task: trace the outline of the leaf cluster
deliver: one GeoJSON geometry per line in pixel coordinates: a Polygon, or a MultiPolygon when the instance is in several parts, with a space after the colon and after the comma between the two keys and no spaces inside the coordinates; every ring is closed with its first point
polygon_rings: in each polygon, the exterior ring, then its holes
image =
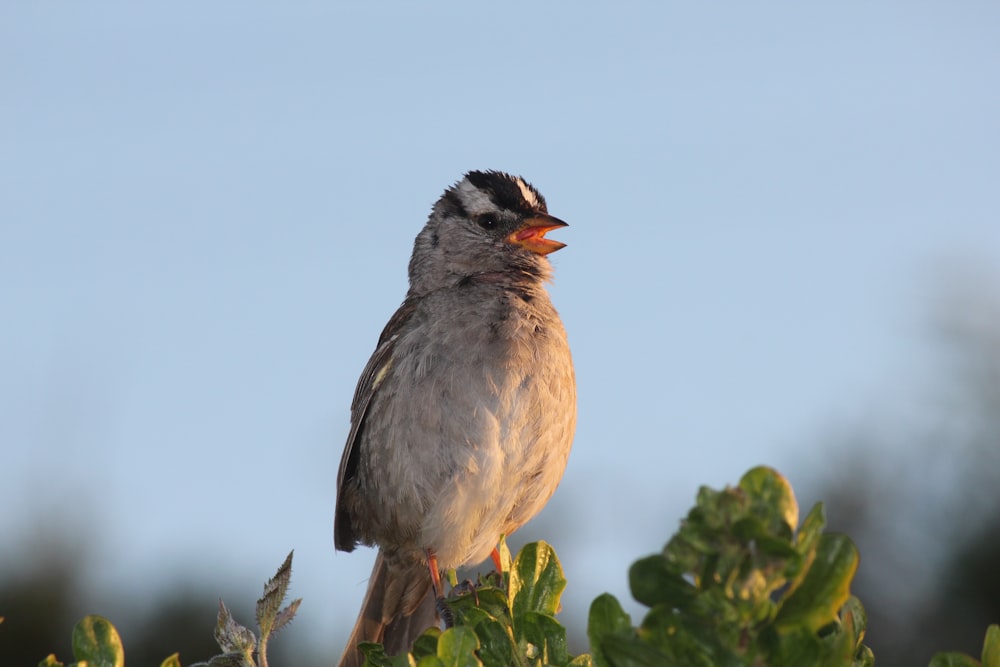
{"type": "Polygon", "coordinates": [[[858,563],[858,553],[847,536],[823,533],[825,522],[822,505],[815,506],[798,526],[799,509],[787,480],[773,470],[759,466],[745,474],[737,486],[718,491],[702,487],[696,503],[661,553],[638,560],[629,571],[632,595],[650,609],[637,628],[610,594],[597,598],[591,606],[588,629],[595,664],[599,667],[634,665],[692,665],[704,667],[766,665],[864,666],[874,664],[871,652],[863,643],[866,619],[860,602],[850,596],[849,587],[858,563]]]}
{"type": "Polygon", "coordinates": [[[218,601],[220,607],[215,632],[215,638],[223,653],[205,662],[195,664],[191,667],[258,667],[253,659],[255,652],[262,667],[267,667],[267,645],[273,635],[292,621],[302,600],[297,598],[284,608],[281,607],[290,583],[293,552],[291,551],[273,577],[265,584],[263,594],[256,602],[256,618],[259,631],[259,641],[253,632],[244,626],[236,622],[222,600],[218,601]]]}

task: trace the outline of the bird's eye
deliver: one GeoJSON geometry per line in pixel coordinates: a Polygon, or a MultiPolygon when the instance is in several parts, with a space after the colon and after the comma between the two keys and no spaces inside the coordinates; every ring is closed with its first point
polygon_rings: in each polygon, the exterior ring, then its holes
{"type": "Polygon", "coordinates": [[[477,222],[483,229],[493,229],[498,224],[499,220],[496,214],[492,213],[485,213],[477,216],[477,222]]]}

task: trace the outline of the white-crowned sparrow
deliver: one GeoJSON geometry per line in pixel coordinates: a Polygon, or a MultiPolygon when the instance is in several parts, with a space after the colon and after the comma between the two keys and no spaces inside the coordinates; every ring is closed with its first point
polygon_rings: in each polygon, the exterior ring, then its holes
{"type": "Polygon", "coordinates": [[[359,641],[382,641],[390,655],[408,650],[416,637],[435,622],[435,595],[440,595],[440,571],[486,560],[502,534],[509,535],[543,509],[563,475],[575,429],[576,407],[574,371],[563,325],[543,286],[552,270],[546,255],[565,246],[543,235],[567,223],[548,215],[544,197],[524,179],[496,171],[472,171],[442,195],[416,240],[409,266],[410,287],[405,299],[383,330],[376,349],[362,372],[351,407],[351,428],[339,467],[334,541],[338,550],[352,551],[358,543],[380,547],[362,609],[340,665],[362,665],[359,641]]]}

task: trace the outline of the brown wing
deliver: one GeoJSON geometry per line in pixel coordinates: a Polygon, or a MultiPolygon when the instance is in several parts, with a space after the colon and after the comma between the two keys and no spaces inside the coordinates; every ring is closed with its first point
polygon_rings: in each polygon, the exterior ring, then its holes
{"type": "Polygon", "coordinates": [[[351,427],[339,466],[337,481],[337,508],[335,514],[334,536],[336,549],[351,552],[357,544],[357,537],[353,527],[351,518],[343,507],[342,496],[345,485],[355,474],[359,452],[358,445],[371,400],[392,364],[395,345],[402,329],[409,320],[416,307],[416,300],[408,298],[393,315],[381,333],[377,347],[361,374],[351,405],[351,427]]]}

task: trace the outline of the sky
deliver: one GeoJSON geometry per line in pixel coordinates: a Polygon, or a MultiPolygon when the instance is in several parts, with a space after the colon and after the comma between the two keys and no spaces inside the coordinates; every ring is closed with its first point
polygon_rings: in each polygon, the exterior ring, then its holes
{"type": "Polygon", "coordinates": [[[551,213],[567,221],[550,291],[569,333],[578,378],[579,420],[573,454],[560,489],[538,522],[561,529],[552,537],[570,581],[563,605],[582,608],[604,590],[626,601],[628,564],[663,545],[701,486],[734,483],[751,466],[766,462],[796,481],[824,463],[821,433],[906,393],[921,372],[927,296],[942,271],[1000,263],[1000,50],[996,38],[1000,6],[989,2],[691,3],[213,3],[35,2],[12,0],[0,6],[0,399],[0,576],[31,565],[31,538],[69,528],[91,567],[86,601],[97,606],[115,590],[155,591],[187,576],[205,581],[206,604],[215,605],[213,582],[234,581],[252,595],[294,547],[293,595],[306,598],[297,622],[332,653],[339,650],[360,603],[374,551],[333,552],[335,482],[355,382],[385,322],[403,298],[411,243],[439,194],[470,169],[499,169],[522,175],[546,195],[551,213]]]}

